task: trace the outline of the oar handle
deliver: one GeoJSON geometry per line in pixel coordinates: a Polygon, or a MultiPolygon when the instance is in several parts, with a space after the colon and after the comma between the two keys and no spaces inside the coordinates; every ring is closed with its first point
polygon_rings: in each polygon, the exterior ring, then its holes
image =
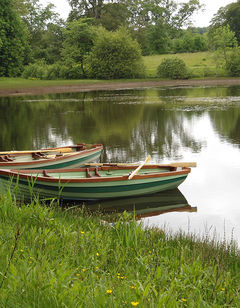
{"type": "Polygon", "coordinates": [[[137,169],[136,169],[130,174],[128,178],[129,180],[133,178],[145,164],[149,161],[150,161],[151,157],[150,155],[149,155],[144,162],[139,165],[137,169]]]}

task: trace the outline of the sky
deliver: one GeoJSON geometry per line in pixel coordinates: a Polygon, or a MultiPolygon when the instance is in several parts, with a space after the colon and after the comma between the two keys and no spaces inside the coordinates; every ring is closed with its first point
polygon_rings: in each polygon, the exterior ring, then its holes
{"type": "MultiPolygon", "coordinates": [[[[193,25],[197,27],[207,27],[209,24],[214,14],[216,14],[219,8],[227,5],[230,3],[237,2],[237,0],[200,0],[200,3],[204,5],[205,7],[204,11],[203,12],[199,11],[198,13],[194,15],[192,19],[193,21],[193,25]]],[[[70,10],[70,7],[67,1],[68,0],[40,0],[40,3],[44,5],[45,6],[50,2],[54,4],[56,8],[56,12],[58,12],[62,18],[66,19],[70,10]]],[[[175,0],[178,2],[187,2],[187,0],[175,0]]]]}

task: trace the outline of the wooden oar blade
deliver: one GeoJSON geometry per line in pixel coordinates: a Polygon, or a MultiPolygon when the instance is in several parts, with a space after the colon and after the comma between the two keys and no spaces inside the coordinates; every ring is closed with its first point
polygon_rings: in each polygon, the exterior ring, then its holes
{"type": "Polygon", "coordinates": [[[168,165],[172,167],[197,167],[197,163],[195,162],[172,162],[174,163],[166,164],[167,165],[168,165]]]}

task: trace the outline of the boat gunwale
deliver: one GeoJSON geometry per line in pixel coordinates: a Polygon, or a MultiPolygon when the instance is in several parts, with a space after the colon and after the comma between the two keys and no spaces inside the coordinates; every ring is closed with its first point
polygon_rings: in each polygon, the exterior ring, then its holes
{"type": "MultiPolygon", "coordinates": [[[[35,170],[27,169],[29,170],[0,169],[0,175],[11,176],[21,179],[30,180],[34,180],[42,182],[53,183],[89,183],[108,182],[125,181],[130,184],[135,180],[141,180],[155,178],[169,177],[181,175],[186,175],[191,172],[191,168],[187,167],[181,167],[181,170],[173,170],[168,172],[164,172],[144,174],[138,174],[134,176],[131,180],[128,180],[129,174],[117,176],[102,177],[94,176],[87,178],[81,178],[77,179],[69,178],[68,179],[59,177],[60,178],[54,178],[46,174],[44,169],[35,170]]],[[[86,171],[86,168],[78,168],[76,169],[48,169],[46,173],[57,173],[82,172],[86,171]]],[[[129,169],[135,169],[137,166],[120,166],[122,167],[113,166],[114,170],[129,169]]],[[[146,165],[141,169],[146,169],[163,168],[163,166],[154,165],[146,165]]],[[[91,167],[88,171],[93,171],[97,168],[91,167]]],[[[166,165],[165,168],[169,168],[171,166],[166,165]]],[[[101,172],[101,167],[97,169],[101,172]]],[[[109,170],[109,167],[107,170],[105,167],[105,171],[109,170]]]]}
{"type": "MultiPolygon", "coordinates": [[[[34,161],[22,162],[16,162],[12,161],[4,162],[0,162],[0,168],[3,167],[9,166],[9,169],[14,169],[14,166],[19,166],[32,165],[32,166],[45,163],[49,163],[57,161],[67,160],[69,158],[73,158],[77,157],[82,156],[86,153],[88,153],[102,151],[103,147],[103,145],[97,144],[96,145],[92,145],[92,148],[68,153],[70,155],[65,155],[57,157],[44,159],[39,159],[34,161]]],[[[66,148],[73,148],[76,146],[74,145],[70,146],[66,146],[57,148],[53,148],[43,149],[41,149],[45,151],[47,150],[51,151],[55,150],[61,152],[61,149],[66,148]]],[[[29,151],[29,154],[37,152],[35,151],[29,151]]],[[[26,155],[26,153],[24,154],[19,153],[19,157],[21,155],[26,155]]]]}

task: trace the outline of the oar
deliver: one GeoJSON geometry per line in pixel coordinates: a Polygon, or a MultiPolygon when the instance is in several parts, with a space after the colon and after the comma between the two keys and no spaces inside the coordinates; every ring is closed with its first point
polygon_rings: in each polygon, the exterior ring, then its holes
{"type": "Polygon", "coordinates": [[[17,154],[28,154],[40,152],[42,153],[53,152],[57,152],[68,153],[72,151],[72,148],[57,148],[55,149],[42,149],[38,150],[24,151],[12,151],[4,152],[0,152],[0,155],[17,154]]]}
{"type": "MultiPolygon", "coordinates": [[[[197,163],[195,162],[172,162],[174,163],[166,164],[167,166],[176,167],[197,167],[197,163]]],[[[165,165],[163,164],[162,164],[163,166],[165,165]]],[[[161,166],[160,164],[159,166],[161,166]]]]}
{"type": "MultiPolygon", "coordinates": [[[[197,163],[195,162],[172,162],[174,163],[157,164],[153,164],[161,167],[197,167],[197,163]]],[[[118,166],[134,166],[138,165],[137,161],[136,163],[90,163],[86,165],[91,166],[109,166],[113,165],[118,166]]]]}
{"type": "Polygon", "coordinates": [[[150,155],[149,155],[144,162],[139,165],[137,169],[136,169],[130,174],[128,178],[129,180],[133,178],[145,164],[149,161],[150,161],[151,157],[150,155]]]}

